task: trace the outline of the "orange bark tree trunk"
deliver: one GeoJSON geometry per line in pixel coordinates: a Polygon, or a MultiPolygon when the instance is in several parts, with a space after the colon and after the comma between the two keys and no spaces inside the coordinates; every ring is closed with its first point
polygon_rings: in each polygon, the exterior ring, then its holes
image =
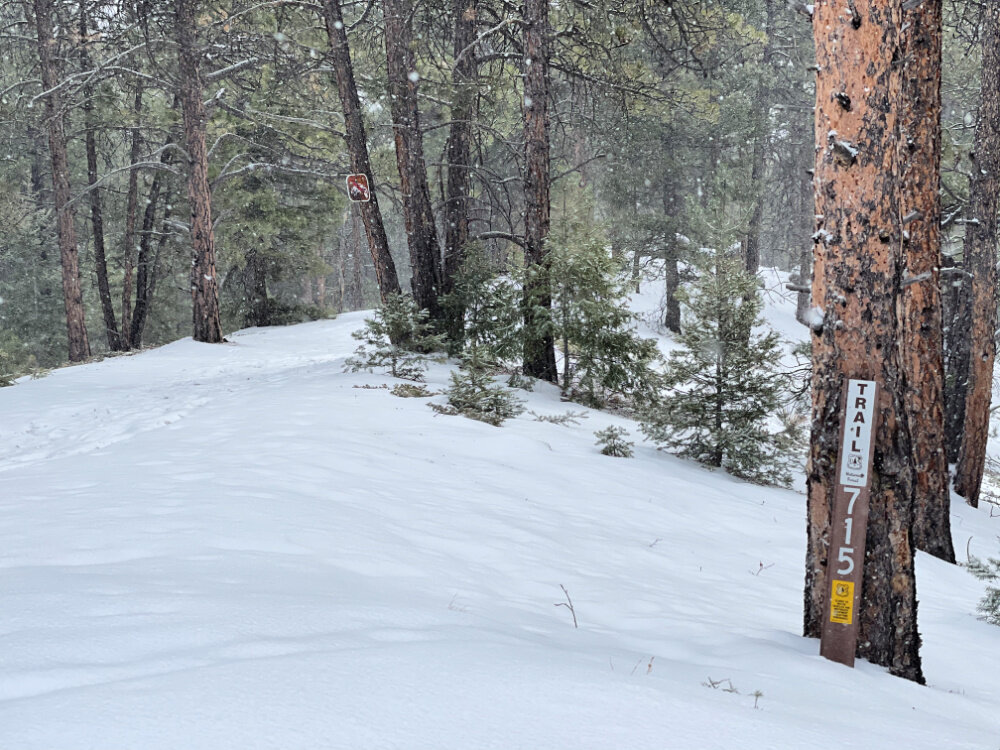
{"type": "Polygon", "coordinates": [[[969,333],[968,377],[961,444],[955,479],[955,490],[974,506],[978,504],[985,463],[994,363],[996,351],[995,336],[997,325],[996,272],[997,214],[1000,209],[1000,5],[991,2],[986,9],[986,26],[983,35],[981,98],[975,141],[975,165],[970,182],[970,205],[964,245],[965,268],[971,275],[971,329],[969,333]]]}
{"type": "Polygon", "coordinates": [[[945,440],[942,310],[939,276],[941,261],[940,204],[942,12],[941,0],[927,0],[903,11],[902,53],[904,61],[903,104],[900,108],[901,127],[900,156],[902,187],[900,213],[904,227],[905,282],[901,299],[903,365],[906,382],[906,405],[915,474],[915,513],[913,533],[915,547],[952,563],[955,559],[950,527],[950,492],[945,440]]]}
{"type": "Polygon", "coordinates": [[[857,656],[887,667],[893,673],[922,683],[911,531],[913,516],[912,452],[905,408],[905,373],[899,348],[901,279],[904,267],[897,164],[899,136],[897,113],[901,100],[900,50],[901,4],[862,0],[849,3],[850,13],[841,0],[821,0],[815,4],[813,20],[817,55],[815,196],[818,227],[812,298],[822,317],[813,327],[812,437],[808,470],[808,539],[805,594],[804,633],[817,638],[826,616],[826,572],[830,557],[831,513],[838,479],[836,472],[845,380],[852,378],[876,380],[882,388],[874,453],[859,622],[857,656]]]}
{"type": "Polygon", "coordinates": [[[82,294],[77,243],[72,212],[67,149],[62,98],[56,87],[61,81],[56,59],[56,45],[53,28],[52,0],[33,0],[38,51],[44,96],[52,174],[54,207],[56,215],[62,274],[62,285],[67,327],[69,361],[80,361],[91,355],[85,319],[82,294]]]}
{"type": "Polygon", "coordinates": [[[196,14],[199,0],[175,0],[175,30],[178,46],[178,93],[183,115],[184,137],[188,160],[188,196],[191,217],[190,232],[193,251],[191,286],[193,305],[193,336],[196,341],[215,343],[223,341],[219,304],[214,238],[206,140],[207,116],[203,101],[203,88],[200,71],[200,52],[198,48],[196,14]]]}

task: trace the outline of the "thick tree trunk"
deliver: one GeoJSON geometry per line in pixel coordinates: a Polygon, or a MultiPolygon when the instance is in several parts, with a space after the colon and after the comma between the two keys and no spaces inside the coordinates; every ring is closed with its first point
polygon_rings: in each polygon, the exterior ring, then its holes
{"type": "Polygon", "coordinates": [[[548,322],[551,311],[551,285],[545,257],[550,224],[550,151],[548,110],[550,37],[548,0],[524,0],[524,93],[525,157],[524,187],[525,197],[525,257],[527,268],[524,302],[525,329],[524,358],[524,374],[554,383],[558,380],[553,337],[548,322]]]}
{"type": "MultiPolygon", "coordinates": [[[[331,60],[337,81],[339,95],[344,113],[346,141],[353,173],[366,174],[374,187],[374,178],[370,164],[367,141],[348,42],[339,0],[321,0],[323,16],[331,48],[331,60]]],[[[373,188],[370,201],[357,204],[365,226],[368,243],[373,260],[381,297],[384,302],[388,296],[401,292],[395,265],[391,255],[376,192],[373,188]]]]}
{"type": "Polygon", "coordinates": [[[53,197],[57,224],[62,272],[62,287],[67,324],[68,352],[70,361],[80,361],[91,355],[86,326],[82,294],[77,243],[72,213],[68,158],[61,96],[55,89],[61,78],[57,65],[52,13],[53,7],[52,0],[33,0],[39,59],[43,86],[46,93],[44,97],[53,185],[53,197]]]}
{"type": "MultiPolygon", "coordinates": [[[[107,265],[101,189],[97,187],[98,177],[98,162],[93,107],[94,85],[88,80],[83,87],[83,103],[89,198],[94,249],[95,269],[108,346],[111,351],[120,351],[123,347],[122,337],[119,331],[110,288],[107,265]]],[[[79,27],[80,37],[79,44],[81,65],[84,70],[90,70],[91,63],[87,47],[89,35],[89,23],[87,14],[88,2],[80,2],[79,27]]]]}
{"type": "Polygon", "coordinates": [[[901,103],[900,46],[901,10],[899,5],[856,0],[848,14],[839,0],[821,0],[814,5],[813,23],[817,54],[815,196],[819,243],[814,270],[813,299],[824,315],[823,325],[814,329],[812,340],[814,357],[812,435],[808,472],[808,541],[806,571],[804,631],[807,636],[819,636],[826,613],[826,574],[830,555],[831,515],[838,479],[836,473],[845,380],[852,378],[876,380],[884,395],[876,406],[880,415],[875,444],[859,624],[858,656],[889,668],[892,673],[922,683],[911,529],[914,514],[912,456],[904,399],[905,373],[897,343],[901,335],[898,313],[902,270],[902,230],[897,197],[898,124],[895,116],[901,103]]]}
{"type": "Polygon", "coordinates": [[[968,383],[966,391],[962,439],[955,479],[955,490],[974,506],[978,505],[986,455],[995,354],[995,333],[997,326],[997,214],[1000,209],[1000,5],[991,2],[986,8],[986,27],[983,38],[981,97],[975,145],[975,167],[970,183],[970,206],[964,246],[965,268],[971,275],[971,328],[969,335],[968,383]]]}
{"type": "MultiPolygon", "coordinates": [[[[132,305],[133,283],[133,273],[137,259],[136,227],[138,216],[138,183],[139,171],[135,166],[141,158],[142,139],[141,132],[141,120],[143,89],[143,80],[137,77],[133,111],[135,120],[131,133],[130,166],[126,206],[126,222],[123,243],[123,277],[121,314],[122,331],[131,331],[133,312],[132,305]]],[[[124,342],[126,349],[130,343],[130,338],[124,342]]]]}
{"type": "Polygon", "coordinates": [[[413,4],[410,0],[383,0],[388,85],[397,163],[401,186],[403,213],[411,264],[411,286],[414,299],[419,308],[428,310],[432,320],[441,320],[441,310],[438,300],[442,282],[440,250],[427,177],[417,95],[419,76],[416,70],[412,24],[413,4]]]}
{"type": "MultiPolygon", "coordinates": [[[[476,34],[477,0],[453,0],[453,12],[455,16],[453,49],[455,60],[452,76],[452,94],[451,121],[446,151],[448,164],[447,171],[447,197],[445,207],[445,236],[443,293],[448,294],[454,290],[455,279],[461,266],[469,236],[470,169],[472,156],[472,122],[476,89],[476,52],[473,47],[476,34]]],[[[450,319],[445,322],[449,337],[455,344],[462,340],[464,310],[454,306],[448,312],[450,319]]]]}
{"type": "Polygon", "coordinates": [[[178,92],[183,115],[185,145],[188,158],[188,197],[191,215],[190,234],[194,258],[191,277],[191,288],[193,304],[193,338],[199,342],[217,343],[223,340],[219,306],[211,199],[206,142],[206,124],[207,116],[203,102],[203,89],[200,70],[200,52],[197,46],[196,16],[198,0],[175,0],[176,32],[178,47],[178,92]]]}
{"type": "Polygon", "coordinates": [[[899,211],[904,225],[904,247],[905,275],[911,282],[902,289],[900,317],[906,411],[912,442],[912,460],[915,472],[915,511],[913,538],[917,548],[949,562],[955,561],[950,525],[950,489],[944,425],[944,379],[941,300],[939,278],[941,259],[940,204],[942,11],[941,0],[925,0],[921,5],[903,11],[902,51],[905,62],[903,73],[903,105],[899,109],[901,121],[900,155],[902,194],[899,211]]]}

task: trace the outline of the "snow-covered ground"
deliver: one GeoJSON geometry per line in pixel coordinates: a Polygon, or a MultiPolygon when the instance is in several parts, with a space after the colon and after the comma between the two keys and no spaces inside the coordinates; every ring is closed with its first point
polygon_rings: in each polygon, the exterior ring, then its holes
{"type": "MultiPolygon", "coordinates": [[[[575,427],[540,422],[527,413],[500,428],[432,412],[426,401],[359,387],[394,382],[386,376],[342,371],[363,315],[350,313],[334,321],[238,333],[219,347],[184,341],[140,354],[62,370],[0,391],[0,750],[451,749],[611,750],[615,749],[996,748],[1000,743],[1000,631],[974,616],[982,585],[963,570],[920,555],[917,573],[926,688],[903,681],[863,662],[853,671],[819,658],[817,641],[800,638],[805,538],[804,495],[749,485],[657,451],[640,440],[634,423],[596,411],[575,427]],[[627,426],[638,443],[634,460],[603,457],[592,434],[611,423],[627,426]]],[[[952,519],[958,556],[996,554],[1000,519],[955,502],[952,519]]],[[[582,409],[561,403],[554,388],[540,387],[524,397],[538,415],[582,409]]],[[[794,339],[793,303],[777,301],[767,317],[794,339]]],[[[435,391],[448,381],[443,364],[428,374],[435,391]]]]}

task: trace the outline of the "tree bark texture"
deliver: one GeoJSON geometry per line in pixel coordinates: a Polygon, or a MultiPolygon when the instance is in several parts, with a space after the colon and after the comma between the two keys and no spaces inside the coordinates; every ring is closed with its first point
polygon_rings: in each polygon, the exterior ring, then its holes
{"type": "MultiPolygon", "coordinates": [[[[92,233],[94,248],[95,269],[108,346],[111,351],[120,351],[123,344],[114,309],[108,276],[101,190],[98,186],[98,158],[97,153],[93,98],[95,93],[93,84],[88,80],[82,85],[85,140],[92,233]]],[[[90,70],[91,63],[87,47],[89,35],[88,3],[80,2],[79,26],[80,38],[79,42],[80,60],[83,70],[90,70]]]]}
{"type": "Polygon", "coordinates": [[[677,293],[680,287],[679,256],[679,244],[677,240],[677,228],[674,217],[679,214],[681,200],[677,190],[676,177],[669,175],[663,187],[663,201],[664,215],[668,218],[664,241],[665,281],[664,324],[667,329],[678,334],[681,329],[681,309],[677,293]]]}
{"type": "MultiPolygon", "coordinates": [[[[445,207],[445,242],[442,293],[453,292],[455,280],[461,266],[469,238],[469,208],[472,149],[472,121],[476,91],[476,53],[473,47],[476,34],[477,0],[453,0],[453,11],[455,15],[453,47],[455,59],[452,75],[452,96],[451,121],[446,149],[447,159],[447,191],[445,207]]],[[[449,337],[454,343],[462,340],[464,310],[454,307],[448,311],[450,318],[446,324],[449,337]]]]}
{"type": "Polygon", "coordinates": [[[200,70],[200,52],[198,48],[196,13],[199,0],[175,0],[175,27],[178,46],[178,91],[183,117],[185,144],[188,160],[188,198],[190,206],[190,234],[194,259],[191,278],[191,289],[193,304],[193,336],[196,341],[211,343],[223,341],[219,304],[211,200],[206,142],[206,126],[207,116],[203,101],[203,88],[200,70]]]}
{"type": "MultiPolygon", "coordinates": [[[[142,78],[137,77],[135,83],[134,103],[133,112],[135,120],[131,130],[130,165],[126,205],[126,221],[123,242],[123,277],[121,310],[122,332],[131,331],[133,312],[132,301],[134,272],[137,259],[136,227],[138,219],[138,184],[139,170],[135,165],[140,161],[142,145],[141,126],[141,117],[144,85],[142,78]]],[[[122,348],[129,348],[131,337],[129,336],[122,348]]]]}
{"type": "Polygon", "coordinates": [[[940,220],[942,8],[941,0],[926,0],[921,4],[904,10],[901,43],[903,59],[903,106],[899,107],[901,132],[899,161],[901,166],[902,193],[899,211],[903,225],[904,277],[910,281],[902,290],[900,311],[906,408],[915,474],[915,513],[913,535],[915,547],[949,562],[955,561],[950,525],[950,500],[949,471],[945,447],[942,307],[940,289],[941,241],[940,220]]]}
{"type": "Polygon", "coordinates": [[[438,300],[442,282],[440,249],[427,176],[417,96],[419,77],[416,70],[412,21],[414,6],[410,0],[382,0],[385,25],[385,41],[388,85],[397,163],[401,186],[403,213],[411,266],[411,287],[414,299],[419,308],[428,310],[432,320],[441,320],[441,310],[438,300]]]}
{"type": "MultiPolygon", "coordinates": [[[[322,13],[330,43],[330,55],[337,82],[339,96],[343,110],[346,140],[353,173],[368,175],[370,184],[374,185],[374,178],[370,164],[367,140],[348,42],[339,0],[322,0],[322,13]]],[[[358,203],[375,269],[381,297],[383,302],[391,295],[401,293],[395,264],[391,255],[376,192],[373,188],[370,201],[358,203]]]]}
{"type": "Polygon", "coordinates": [[[832,508],[838,480],[836,473],[845,380],[852,378],[877,380],[884,394],[876,406],[881,416],[875,440],[859,625],[857,655],[911,680],[922,682],[912,544],[913,498],[912,450],[905,412],[905,371],[897,342],[900,337],[900,285],[904,264],[898,194],[898,110],[901,103],[900,47],[901,7],[898,3],[855,0],[849,13],[840,0],[822,0],[815,4],[813,20],[817,54],[815,195],[818,229],[812,298],[824,315],[823,324],[813,329],[812,437],[808,470],[808,532],[804,624],[804,635],[818,637],[826,612],[826,571],[829,560],[832,508]]]}
{"type": "Polygon", "coordinates": [[[68,352],[70,361],[80,361],[91,355],[83,305],[77,242],[72,213],[68,157],[61,94],[54,88],[61,82],[56,60],[56,45],[53,28],[53,0],[33,0],[40,67],[43,86],[46,93],[44,97],[53,186],[53,198],[56,217],[60,252],[64,304],[67,323],[68,352]]]}
{"type": "Polygon", "coordinates": [[[971,275],[971,328],[969,335],[968,379],[966,390],[962,438],[955,479],[955,489],[974,507],[978,505],[986,455],[995,354],[995,332],[997,328],[997,213],[1000,208],[1000,5],[991,2],[986,9],[986,26],[983,37],[981,97],[975,144],[975,166],[970,183],[969,221],[966,225],[964,248],[965,268],[971,275]]]}
{"type": "Polygon", "coordinates": [[[525,317],[524,374],[554,383],[558,380],[553,337],[547,323],[551,310],[551,285],[545,257],[550,224],[550,148],[548,111],[550,38],[548,0],[524,0],[524,96],[525,156],[524,188],[525,196],[525,257],[527,268],[524,307],[525,317]]]}
{"type": "MultiPolygon", "coordinates": [[[[757,104],[759,108],[756,114],[755,137],[751,159],[752,161],[750,183],[753,199],[753,203],[746,236],[744,257],[746,272],[752,276],[757,276],[760,264],[760,243],[765,201],[764,181],[767,167],[771,92],[765,78],[757,89],[757,104]]],[[[762,67],[766,70],[772,65],[775,0],[764,0],[766,10],[764,32],[766,36],[762,54],[762,67]]]]}
{"type": "MultiPolygon", "coordinates": [[[[163,171],[157,170],[153,175],[144,210],[141,231],[139,235],[135,277],[135,306],[131,322],[129,344],[131,348],[140,348],[150,305],[155,281],[152,265],[152,239],[163,182],[163,171]]],[[[166,147],[161,154],[160,163],[165,165],[171,163],[173,150],[166,147]]],[[[164,202],[169,206],[170,202],[170,192],[168,188],[164,202]]],[[[169,217],[169,207],[164,213],[164,222],[169,217]]],[[[166,145],[172,145],[169,139],[166,145]]]]}

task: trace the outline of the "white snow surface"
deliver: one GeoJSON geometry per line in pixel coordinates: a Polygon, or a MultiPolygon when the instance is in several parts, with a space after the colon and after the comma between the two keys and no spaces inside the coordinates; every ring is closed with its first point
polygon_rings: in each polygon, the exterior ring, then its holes
{"type": "MultiPolygon", "coordinates": [[[[596,412],[574,427],[539,422],[527,413],[500,428],[434,413],[423,400],[355,386],[394,383],[387,375],[343,372],[362,313],[289,328],[239,331],[223,346],[184,341],[140,354],[64,369],[0,392],[0,750],[457,749],[610,750],[618,749],[995,748],[1000,742],[998,629],[977,620],[974,607],[984,587],[964,570],[919,554],[918,588],[926,688],[860,661],[854,671],[819,658],[817,641],[800,638],[806,502],[803,493],[751,485],[654,450],[629,420],[596,412]],[[610,424],[626,426],[637,443],[634,460],[600,456],[592,433],[610,424]],[[572,619],[561,585],[570,595],[580,627],[572,619]]],[[[1000,520],[955,501],[952,521],[958,554],[995,555],[1000,520]]],[[[524,398],[539,415],[566,412],[554,387],[540,386],[524,398]]],[[[794,295],[776,295],[767,316],[794,338],[794,295]]],[[[432,390],[444,387],[449,367],[435,364],[427,377],[432,390]]]]}

